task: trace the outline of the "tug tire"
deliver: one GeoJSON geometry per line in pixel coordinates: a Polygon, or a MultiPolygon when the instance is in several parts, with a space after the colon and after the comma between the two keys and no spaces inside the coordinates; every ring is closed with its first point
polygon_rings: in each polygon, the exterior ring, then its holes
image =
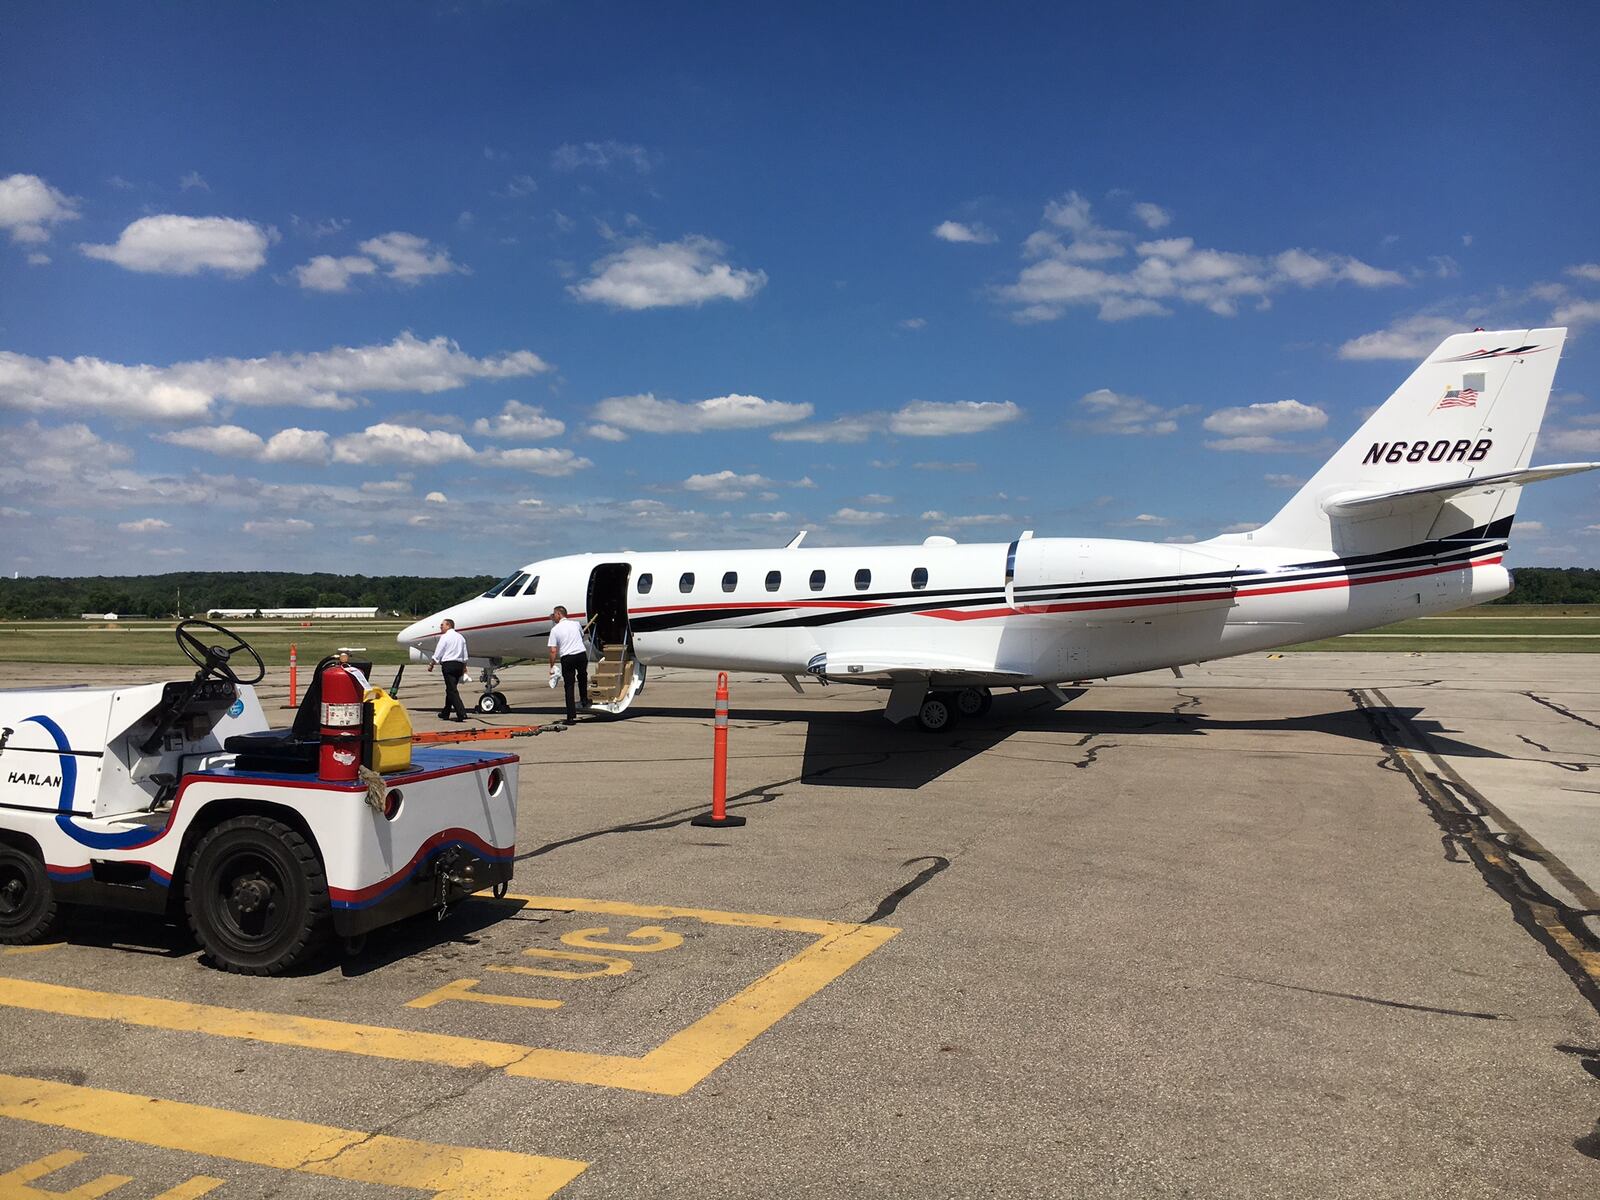
{"type": "Polygon", "coordinates": [[[322,948],[330,933],[331,905],[325,871],[317,854],[299,832],[278,820],[259,816],[242,816],[225,820],[206,833],[190,857],[185,889],[185,906],[191,930],[215,965],[233,974],[280,975],[322,948]]]}
{"type": "Polygon", "coordinates": [[[51,931],[59,914],[54,888],[43,861],[33,854],[13,845],[0,842],[0,944],[28,944],[43,940],[51,931]]]}

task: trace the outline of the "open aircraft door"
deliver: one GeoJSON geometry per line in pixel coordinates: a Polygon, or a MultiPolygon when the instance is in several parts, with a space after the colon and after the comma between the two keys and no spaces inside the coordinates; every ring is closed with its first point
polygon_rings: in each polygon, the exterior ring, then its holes
{"type": "Polygon", "coordinates": [[[592,709],[616,714],[624,710],[644,685],[645,667],[635,658],[628,609],[631,564],[623,561],[597,564],[591,572],[587,590],[585,624],[592,643],[601,655],[594,663],[590,693],[592,709]]]}

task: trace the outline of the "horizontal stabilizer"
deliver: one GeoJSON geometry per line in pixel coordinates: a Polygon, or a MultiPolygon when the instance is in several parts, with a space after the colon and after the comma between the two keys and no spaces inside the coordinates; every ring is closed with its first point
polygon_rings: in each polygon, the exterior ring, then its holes
{"type": "Polygon", "coordinates": [[[1407,508],[1424,506],[1467,495],[1485,494],[1600,468],[1600,463],[1571,463],[1506,471],[1474,478],[1451,480],[1415,487],[1379,492],[1339,492],[1323,500],[1321,507],[1332,516],[1364,516],[1401,511],[1407,508]]]}

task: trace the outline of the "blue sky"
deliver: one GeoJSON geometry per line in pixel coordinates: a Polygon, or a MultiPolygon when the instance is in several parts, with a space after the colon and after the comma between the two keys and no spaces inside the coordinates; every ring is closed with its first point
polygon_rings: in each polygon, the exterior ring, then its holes
{"type": "MultiPolygon", "coordinates": [[[[1600,27],[1590,6],[1396,5],[569,5],[467,3],[306,5],[12,4],[0,32],[0,567],[30,575],[268,568],[423,574],[498,572],[545,553],[781,543],[802,527],[819,543],[1012,539],[1018,532],[1189,540],[1264,521],[1448,331],[1567,323],[1572,329],[1536,461],[1600,460],[1600,242],[1593,198],[1600,189],[1600,27]]],[[[1588,475],[1527,492],[1512,563],[1600,566],[1600,487],[1588,475]]]]}

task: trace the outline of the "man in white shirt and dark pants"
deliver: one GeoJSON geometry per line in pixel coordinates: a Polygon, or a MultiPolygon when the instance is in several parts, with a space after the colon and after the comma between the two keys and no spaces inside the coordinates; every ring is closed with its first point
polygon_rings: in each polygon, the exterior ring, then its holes
{"type": "Polygon", "coordinates": [[[564,683],[567,722],[572,723],[577,718],[574,703],[574,683],[578,686],[582,707],[590,707],[588,687],[588,656],[579,623],[569,617],[567,608],[558,605],[553,608],[554,623],[549,636],[549,654],[552,667],[559,665],[564,683]]]}
{"type": "Polygon", "coordinates": [[[466,712],[458,691],[458,685],[465,672],[468,653],[464,637],[456,631],[454,621],[447,618],[442,620],[440,636],[428,668],[431,673],[435,665],[440,666],[445,688],[444,706],[438,715],[443,719],[452,719],[459,722],[466,720],[466,712]]]}

